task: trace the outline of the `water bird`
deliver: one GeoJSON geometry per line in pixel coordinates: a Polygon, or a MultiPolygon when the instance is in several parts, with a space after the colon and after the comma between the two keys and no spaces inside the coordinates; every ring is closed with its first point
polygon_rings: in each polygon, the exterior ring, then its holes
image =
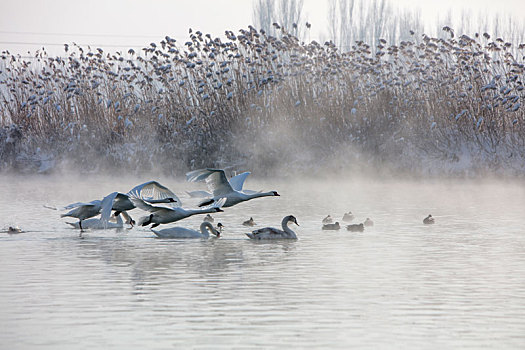
{"type": "Polygon", "coordinates": [[[250,219],[243,222],[242,224],[245,226],[255,226],[256,224],[253,218],[254,217],[250,217],[250,219]]]}
{"type": "Polygon", "coordinates": [[[280,196],[276,191],[262,192],[257,192],[242,190],[242,183],[244,183],[244,179],[251,173],[247,172],[242,174],[246,174],[242,180],[240,186],[241,190],[236,190],[233,186],[240,188],[237,184],[232,185],[226,176],[224,170],[207,168],[193,171],[186,174],[187,180],[190,182],[196,182],[205,181],[213,197],[202,202],[197,206],[201,207],[210,205],[222,198],[227,199],[223,207],[230,207],[239,203],[260,197],[273,196],[280,196]]]}
{"type": "Polygon", "coordinates": [[[364,230],[364,224],[362,223],[358,224],[354,224],[348,225],[346,227],[348,231],[355,232],[363,232],[364,230]]]}
{"type": "Polygon", "coordinates": [[[348,212],[343,215],[343,216],[342,220],[346,222],[350,222],[354,220],[355,216],[353,215],[351,211],[348,212]]]}
{"type": "Polygon", "coordinates": [[[329,215],[323,219],[322,222],[324,224],[329,224],[333,223],[333,218],[329,215]]]}
{"type": "Polygon", "coordinates": [[[214,222],[214,218],[209,214],[208,214],[204,217],[203,221],[209,222],[212,223],[214,222]]]}
{"type": "MultiPolygon", "coordinates": [[[[122,212],[118,214],[114,214],[111,219],[107,222],[103,222],[100,218],[91,218],[83,221],[82,225],[83,229],[95,229],[97,230],[104,229],[123,228],[125,223],[133,227],[135,222],[126,212],[122,212]],[[121,218],[124,217],[125,221],[121,218]]],[[[80,228],[79,222],[65,222],[74,228],[80,228]]]]}
{"type": "Polygon", "coordinates": [[[284,217],[281,224],[283,231],[275,228],[269,227],[259,229],[245,234],[251,239],[259,240],[278,239],[297,239],[296,233],[289,228],[289,223],[294,223],[299,226],[296,219],[293,215],[289,215],[284,217]]]}
{"type": "Polygon", "coordinates": [[[374,226],[374,222],[369,218],[365,218],[367,219],[364,222],[364,226],[369,226],[367,227],[374,226]]]}
{"type": "Polygon", "coordinates": [[[190,229],[181,227],[176,227],[159,230],[152,230],[152,232],[160,238],[198,238],[207,239],[210,235],[210,231],[215,237],[219,238],[221,236],[221,232],[214,228],[210,222],[201,222],[200,228],[200,232],[195,230],[190,229]]]}
{"type": "Polygon", "coordinates": [[[425,219],[424,217],[423,223],[426,224],[433,224],[435,223],[434,216],[433,218],[431,214],[429,214],[425,219]]]}
{"type": "Polygon", "coordinates": [[[207,207],[196,209],[185,209],[181,207],[165,207],[153,205],[137,197],[131,196],[130,199],[140,209],[151,212],[149,216],[144,217],[140,219],[138,225],[145,226],[152,224],[152,229],[153,228],[161,224],[165,224],[178,221],[191,216],[199,214],[204,214],[218,212],[223,212],[221,208],[227,199],[223,198],[218,200],[211,205],[207,207]]]}
{"type": "Polygon", "coordinates": [[[17,226],[14,227],[10,226],[9,227],[7,231],[8,234],[16,234],[24,232],[17,226]]]}
{"type": "Polygon", "coordinates": [[[324,224],[323,223],[322,230],[338,230],[340,229],[340,225],[339,222],[334,222],[336,223],[324,224]]]}

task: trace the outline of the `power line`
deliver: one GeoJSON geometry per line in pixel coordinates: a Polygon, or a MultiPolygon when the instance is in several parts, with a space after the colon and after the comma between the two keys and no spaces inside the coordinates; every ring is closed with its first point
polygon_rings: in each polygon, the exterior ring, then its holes
{"type": "Polygon", "coordinates": [[[32,32],[10,31],[0,31],[0,33],[4,34],[27,35],[31,35],[54,36],[64,36],[87,37],[107,37],[138,38],[163,38],[163,35],[140,35],[118,34],[97,34],[75,33],[71,33],[41,32],[32,32]]]}
{"type": "MultiPolygon", "coordinates": [[[[72,44],[70,43],[42,43],[32,42],[10,41],[0,41],[0,44],[23,45],[46,46],[64,46],[65,44],[70,45],[72,44]]],[[[79,46],[83,47],[90,46],[95,47],[99,46],[116,47],[128,48],[135,47],[143,47],[145,46],[144,42],[143,44],[131,44],[127,45],[117,44],[76,44],[79,46]]]]}

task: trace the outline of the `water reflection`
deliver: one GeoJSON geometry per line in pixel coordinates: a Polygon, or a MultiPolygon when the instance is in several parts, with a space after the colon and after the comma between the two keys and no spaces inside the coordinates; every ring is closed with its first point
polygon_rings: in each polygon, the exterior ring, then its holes
{"type": "MultiPolygon", "coordinates": [[[[322,186],[278,185],[283,195],[278,201],[255,201],[231,208],[215,218],[227,226],[223,238],[206,240],[159,240],[150,232],[141,228],[130,230],[88,231],[81,240],[77,231],[69,228],[34,202],[19,202],[19,209],[0,201],[0,208],[33,232],[25,234],[0,236],[0,327],[0,348],[81,348],[86,344],[112,349],[142,347],[152,348],[193,347],[229,348],[233,347],[278,348],[293,346],[301,348],[392,348],[423,348],[432,345],[445,348],[522,347],[525,343],[524,299],[525,295],[525,239],[521,217],[525,197],[509,199],[511,194],[521,193],[515,188],[498,188],[498,195],[461,186],[431,191],[426,185],[343,185],[335,191],[322,186]],[[244,234],[252,229],[241,226],[241,222],[252,215],[260,227],[278,227],[283,215],[295,214],[301,226],[297,228],[298,241],[251,241],[244,234]],[[356,216],[356,223],[370,216],[376,224],[362,233],[321,231],[321,219],[328,214],[338,218],[350,209],[356,216]],[[430,227],[422,224],[422,220],[430,211],[436,218],[436,224],[430,227]],[[26,222],[18,211],[26,206],[36,214],[26,222]],[[302,199],[316,197],[315,203],[302,199]]],[[[181,222],[181,226],[198,227],[201,217],[181,222]]],[[[16,191],[32,191],[27,183],[16,191]]],[[[9,197],[15,189],[2,188],[9,197]]],[[[36,195],[46,197],[45,190],[36,195]]]]}

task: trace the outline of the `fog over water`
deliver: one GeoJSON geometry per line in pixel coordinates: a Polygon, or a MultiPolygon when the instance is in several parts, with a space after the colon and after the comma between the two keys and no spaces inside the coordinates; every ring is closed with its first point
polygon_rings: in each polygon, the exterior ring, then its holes
{"type": "MultiPolygon", "coordinates": [[[[285,347],[316,348],[521,348],[525,345],[525,242],[523,216],[525,188],[522,183],[500,182],[431,181],[421,182],[358,179],[350,177],[317,180],[291,179],[263,180],[251,175],[244,188],[259,190],[277,190],[282,196],[251,200],[212,215],[227,227],[219,240],[158,240],[148,229],[88,230],[80,237],[56,211],[44,208],[43,204],[55,206],[100,198],[112,191],[124,192],[149,178],[91,176],[37,177],[2,177],[0,184],[0,228],[17,225],[26,232],[15,234],[0,233],[0,347],[9,349],[134,348],[206,347],[221,348],[281,348],[285,347]],[[298,241],[259,243],[251,241],[243,234],[252,230],[240,224],[252,215],[259,228],[267,226],[279,227],[283,215],[294,214],[300,226],[291,225],[299,237],[298,241]],[[346,211],[353,211],[356,224],[369,217],[376,223],[361,233],[321,230],[321,220],[329,214],[339,221],[346,211]],[[435,225],[423,225],[422,219],[430,213],[437,219],[435,225]]],[[[205,189],[204,184],[190,184],[174,178],[157,179],[178,194],[185,205],[195,204],[185,194],[186,190],[205,189]]],[[[196,229],[204,216],[196,216],[170,225],[196,229]]],[[[136,219],[144,213],[137,208],[129,213],[136,219]]]]}

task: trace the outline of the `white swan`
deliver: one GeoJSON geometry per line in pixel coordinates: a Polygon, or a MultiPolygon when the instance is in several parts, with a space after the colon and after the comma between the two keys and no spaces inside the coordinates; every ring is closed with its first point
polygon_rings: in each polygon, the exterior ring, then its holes
{"type": "MultiPolygon", "coordinates": [[[[125,212],[122,212],[114,216],[106,224],[99,218],[94,218],[88,219],[83,221],[82,226],[85,229],[102,229],[123,228],[125,223],[130,225],[133,227],[134,220],[132,220],[130,216],[125,212]],[[124,223],[122,217],[126,218],[124,223]]],[[[72,223],[70,222],[65,222],[74,228],[79,228],[79,223],[77,222],[72,223]]]]}
{"type": "MultiPolygon", "coordinates": [[[[83,228],[82,222],[101,213],[100,222],[101,226],[107,228],[112,210],[115,210],[116,215],[135,208],[135,204],[130,200],[130,196],[134,196],[150,203],[165,203],[172,206],[180,206],[181,203],[178,197],[171,191],[156,181],[149,181],[135,187],[126,194],[117,192],[113,192],[108,195],[102,200],[96,200],[86,203],[81,202],[73,203],[62,209],[73,209],[69,212],[61,215],[61,217],[74,217],[79,219],[78,226],[82,232],[83,228]]],[[[134,222],[130,217],[130,221],[133,225],[134,222]]],[[[91,224],[96,226],[94,223],[91,224]]]]}
{"type": "Polygon", "coordinates": [[[165,224],[181,220],[190,216],[198,214],[203,214],[223,211],[221,208],[226,200],[225,198],[218,200],[212,206],[196,209],[186,209],[179,207],[174,208],[157,206],[150,204],[139,198],[130,195],[130,200],[140,209],[151,212],[149,216],[144,217],[140,219],[138,225],[145,226],[152,224],[152,228],[161,224],[165,224]]]}
{"type": "Polygon", "coordinates": [[[243,182],[250,173],[248,172],[240,174],[233,184],[226,177],[224,170],[220,169],[211,169],[209,168],[192,171],[186,174],[187,180],[191,182],[198,182],[205,181],[209,188],[213,196],[213,197],[206,200],[200,203],[199,207],[210,205],[222,198],[227,198],[224,207],[230,207],[239,203],[256,198],[268,196],[280,196],[276,191],[262,192],[258,192],[242,190],[243,182]]]}
{"type": "MultiPolygon", "coordinates": [[[[249,172],[244,172],[230,178],[229,182],[232,188],[237,191],[242,191],[248,194],[259,193],[262,191],[243,190],[243,186],[246,179],[251,173],[249,172]]],[[[192,191],[186,192],[190,197],[195,198],[209,198],[213,197],[212,193],[206,191],[200,190],[192,191]]]]}
{"type": "Polygon", "coordinates": [[[268,227],[256,230],[251,233],[245,233],[251,239],[261,240],[272,239],[297,239],[296,234],[288,226],[289,223],[294,223],[299,226],[296,219],[292,214],[283,218],[281,225],[283,229],[282,231],[276,228],[268,227]]]}
{"type": "Polygon", "coordinates": [[[221,233],[215,229],[211,223],[207,222],[203,222],[200,226],[200,232],[195,230],[190,229],[181,227],[176,227],[159,230],[151,230],[154,234],[161,238],[207,238],[210,236],[210,232],[218,238],[220,237],[221,233]]]}

